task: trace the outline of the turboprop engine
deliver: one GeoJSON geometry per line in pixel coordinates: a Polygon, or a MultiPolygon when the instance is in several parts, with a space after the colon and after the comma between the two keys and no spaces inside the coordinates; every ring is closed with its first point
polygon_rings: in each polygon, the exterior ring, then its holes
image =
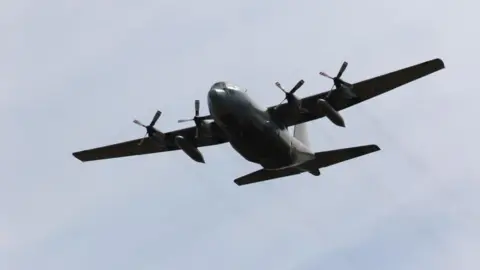
{"type": "Polygon", "coordinates": [[[138,144],[139,146],[143,144],[144,140],[148,137],[150,138],[157,143],[163,145],[165,142],[165,134],[155,128],[154,126],[160,117],[162,113],[160,113],[162,112],[157,110],[151,122],[148,126],[135,119],[133,122],[138,125],[143,127],[147,130],[144,136],[140,141],[138,144]]]}
{"type": "Polygon", "coordinates": [[[191,158],[195,161],[201,163],[205,163],[203,156],[196,146],[195,146],[187,139],[180,135],[175,136],[175,144],[182,150],[191,158]]]}
{"type": "Polygon", "coordinates": [[[303,81],[305,80],[300,80],[290,91],[286,91],[283,87],[278,81],[274,84],[285,94],[285,98],[277,105],[277,107],[282,104],[285,100],[287,101],[289,105],[296,109],[298,113],[304,113],[309,112],[304,108],[302,107],[300,99],[299,99],[294,95],[296,91],[302,87],[305,82],[303,81]]]}
{"type": "Polygon", "coordinates": [[[345,127],[345,123],[343,118],[339,113],[339,112],[334,109],[328,102],[322,99],[318,99],[317,103],[322,112],[324,112],[327,118],[333,123],[338,126],[345,127]]]}
{"type": "Polygon", "coordinates": [[[195,100],[195,114],[193,118],[189,119],[184,119],[178,120],[178,123],[181,123],[190,121],[194,121],[196,128],[195,138],[197,138],[197,140],[200,136],[204,136],[206,137],[211,136],[211,133],[210,124],[205,121],[206,120],[210,120],[213,118],[209,115],[205,116],[199,116],[200,106],[200,102],[199,100],[195,100]]]}

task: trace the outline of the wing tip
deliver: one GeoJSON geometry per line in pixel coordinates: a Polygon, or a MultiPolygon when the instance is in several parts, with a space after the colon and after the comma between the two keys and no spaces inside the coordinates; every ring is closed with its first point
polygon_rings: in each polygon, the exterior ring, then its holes
{"type": "MultiPolygon", "coordinates": [[[[380,151],[381,150],[382,150],[378,145],[374,144],[369,144],[371,145],[367,145],[363,146],[363,153],[364,151],[363,155],[369,154],[380,151]]],[[[362,147],[361,145],[360,147],[362,147]]]]}
{"type": "Polygon", "coordinates": [[[437,58],[434,60],[438,62],[441,67],[442,65],[442,68],[445,68],[445,65],[443,59],[439,58],[437,58]]]}
{"type": "Polygon", "coordinates": [[[256,183],[256,181],[248,181],[246,178],[246,176],[249,176],[247,175],[240,177],[234,180],[233,182],[238,186],[242,186],[250,184],[256,183]]]}
{"type": "Polygon", "coordinates": [[[82,159],[80,154],[82,153],[80,152],[76,152],[72,153],[72,156],[76,158],[78,160],[82,162],[84,162],[87,160],[82,159]]]}
{"type": "MultiPolygon", "coordinates": [[[[253,174],[257,173],[255,172],[248,174],[235,179],[233,182],[238,186],[242,186],[256,183],[262,181],[258,181],[251,178],[252,174],[253,174]]],[[[257,172],[259,172],[258,170],[257,172]]]]}
{"type": "Polygon", "coordinates": [[[371,144],[370,147],[373,153],[374,152],[382,150],[381,149],[378,145],[374,144],[371,144]]]}
{"type": "Polygon", "coordinates": [[[434,64],[437,71],[445,68],[445,64],[443,60],[442,59],[438,57],[439,58],[435,58],[429,61],[426,62],[429,63],[434,64]]]}

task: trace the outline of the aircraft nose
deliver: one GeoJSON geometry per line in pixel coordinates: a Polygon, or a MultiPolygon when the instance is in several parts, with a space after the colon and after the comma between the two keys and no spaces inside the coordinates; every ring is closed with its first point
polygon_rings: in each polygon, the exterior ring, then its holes
{"type": "Polygon", "coordinates": [[[227,94],[225,90],[218,88],[213,87],[209,90],[208,95],[208,103],[211,115],[220,115],[224,112],[226,108],[225,107],[228,99],[226,98],[227,94]]]}
{"type": "Polygon", "coordinates": [[[224,98],[226,94],[224,90],[223,89],[215,88],[211,88],[208,94],[208,99],[212,101],[210,102],[216,102],[224,98]]]}

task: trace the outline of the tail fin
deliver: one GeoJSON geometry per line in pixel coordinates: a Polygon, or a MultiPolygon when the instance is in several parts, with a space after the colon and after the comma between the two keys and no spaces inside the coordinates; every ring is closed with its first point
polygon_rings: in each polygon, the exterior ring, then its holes
{"type": "Polygon", "coordinates": [[[310,147],[309,138],[308,140],[307,122],[306,122],[294,126],[294,132],[293,136],[298,140],[304,144],[305,146],[310,147]]]}

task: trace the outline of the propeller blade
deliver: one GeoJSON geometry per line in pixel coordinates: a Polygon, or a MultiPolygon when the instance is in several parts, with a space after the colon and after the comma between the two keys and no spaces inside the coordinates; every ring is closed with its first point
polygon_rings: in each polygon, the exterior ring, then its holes
{"type": "Polygon", "coordinates": [[[344,61],[339,71],[337,76],[335,77],[340,78],[346,69],[348,65],[349,64],[345,61],[344,61]]]}
{"type": "Polygon", "coordinates": [[[137,120],[135,120],[132,122],[138,125],[146,128],[146,126],[144,124],[137,120]]]}
{"type": "Polygon", "coordinates": [[[198,119],[203,121],[204,120],[213,120],[213,116],[209,115],[205,115],[207,116],[198,117],[198,119]]]}
{"type": "Polygon", "coordinates": [[[193,121],[193,119],[182,119],[177,121],[179,122],[177,123],[182,123],[186,122],[193,121]]]}
{"type": "Polygon", "coordinates": [[[294,94],[302,85],[303,87],[304,81],[305,80],[300,80],[292,89],[290,92],[290,94],[294,94]]]}
{"type": "Polygon", "coordinates": [[[199,114],[200,107],[200,103],[199,100],[195,100],[195,116],[198,116],[199,114]]]}
{"type": "Polygon", "coordinates": [[[333,80],[334,78],[323,72],[318,73],[322,76],[326,77],[333,80]]]}
{"type": "Polygon", "coordinates": [[[157,110],[157,111],[154,116],[150,124],[150,126],[154,126],[157,121],[161,115],[161,112],[157,110]]]}
{"type": "Polygon", "coordinates": [[[140,141],[138,144],[139,146],[143,144],[144,141],[148,134],[148,131],[140,141]]]}
{"type": "Polygon", "coordinates": [[[286,94],[287,92],[278,81],[277,83],[276,81],[275,85],[282,91],[286,94]]]}
{"type": "Polygon", "coordinates": [[[335,87],[335,85],[332,85],[332,86],[327,95],[326,98],[329,98],[331,94],[335,87]]]}
{"type": "Polygon", "coordinates": [[[287,97],[285,97],[277,106],[277,107],[282,104],[286,99],[287,101],[287,97]]]}

